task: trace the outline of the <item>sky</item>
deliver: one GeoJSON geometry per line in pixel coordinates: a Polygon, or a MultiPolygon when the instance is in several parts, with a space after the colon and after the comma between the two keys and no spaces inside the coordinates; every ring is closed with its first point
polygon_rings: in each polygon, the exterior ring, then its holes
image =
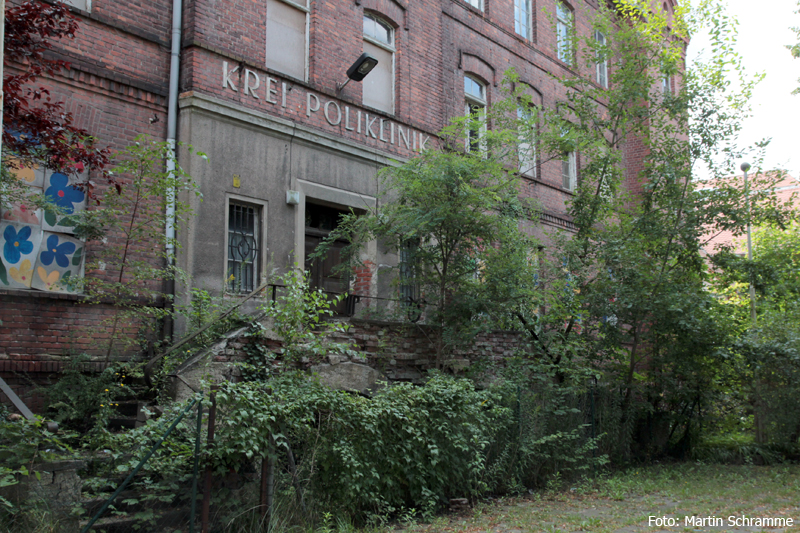
{"type": "MultiPolygon", "coordinates": [[[[739,141],[749,144],[771,137],[772,141],[766,150],[765,169],[782,168],[788,170],[793,177],[800,178],[800,95],[791,95],[792,91],[800,85],[800,58],[794,59],[784,45],[797,43],[798,37],[789,27],[800,26],[800,15],[794,13],[800,8],[796,0],[763,0],[757,3],[750,0],[727,0],[728,11],[739,20],[739,33],[736,44],[747,72],[765,72],[765,78],[756,88],[752,99],[753,115],[745,124],[739,141]]],[[[692,37],[687,56],[690,61],[708,44],[707,37],[700,34],[692,37]]],[[[739,162],[730,174],[740,173],[739,162]]]]}

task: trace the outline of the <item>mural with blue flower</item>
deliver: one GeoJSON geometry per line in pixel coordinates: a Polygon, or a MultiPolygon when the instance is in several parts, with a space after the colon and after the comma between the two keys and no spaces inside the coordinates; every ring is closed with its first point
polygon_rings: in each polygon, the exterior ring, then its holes
{"type": "Polygon", "coordinates": [[[79,291],[79,285],[75,284],[81,278],[83,243],[68,235],[44,232],[38,257],[31,287],[35,289],[50,291],[60,291],[75,292],[79,291]],[[70,280],[75,283],[66,284],[64,280],[70,280]]]}
{"type": "Polygon", "coordinates": [[[23,211],[21,206],[10,206],[0,211],[0,287],[54,291],[78,292],[83,274],[83,262],[84,242],[73,237],[76,215],[86,207],[86,194],[75,186],[75,179],[64,174],[37,167],[33,169],[32,180],[29,172],[17,176],[30,187],[31,194],[43,194],[57,209],[28,213],[23,211]]]}
{"type": "Polygon", "coordinates": [[[65,268],[69,266],[69,260],[68,256],[74,253],[77,247],[73,242],[63,242],[59,243],[59,235],[52,234],[47,238],[46,245],[42,250],[40,256],[40,260],[43,265],[48,266],[52,264],[54,260],[58,266],[65,268]]]}
{"type": "Polygon", "coordinates": [[[26,255],[31,253],[33,249],[33,244],[30,240],[32,229],[28,226],[23,227],[18,230],[13,225],[8,225],[4,230],[3,234],[5,242],[3,250],[5,260],[9,263],[14,264],[19,262],[22,255],[26,255]]]}
{"type": "Polygon", "coordinates": [[[60,208],[66,214],[74,214],[76,204],[82,204],[85,198],[85,194],[78,189],[69,185],[69,179],[65,174],[59,173],[52,173],[49,180],[50,185],[45,192],[46,199],[60,208]]]}
{"type": "Polygon", "coordinates": [[[22,270],[27,271],[36,260],[42,238],[42,231],[39,227],[4,221],[0,225],[2,248],[0,255],[0,287],[4,286],[14,288],[30,288],[31,284],[30,275],[26,276],[19,275],[22,270]]]}

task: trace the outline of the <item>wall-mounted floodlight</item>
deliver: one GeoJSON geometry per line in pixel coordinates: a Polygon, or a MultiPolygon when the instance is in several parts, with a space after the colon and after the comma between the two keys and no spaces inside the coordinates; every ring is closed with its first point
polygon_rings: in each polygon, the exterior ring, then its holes
{"type": "Polygon", "coordinates": [[[337,91],[341,91],[349,82],[350,80],[361,81],[369,74],[378,63],[376,58],[365,52],[359,57],[347,71],[348,79],[343,83],[337,85],[337,91]]]}

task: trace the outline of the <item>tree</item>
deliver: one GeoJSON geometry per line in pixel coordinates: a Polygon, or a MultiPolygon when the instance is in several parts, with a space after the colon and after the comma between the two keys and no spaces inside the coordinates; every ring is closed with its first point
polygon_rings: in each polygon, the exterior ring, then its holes
{"type": "MultiPolygon", "coordinates": [[[[517,180],[514,169],[506,167],[503,157],[489,150],[466,153],[448,150],[427,152],[403,165],[386,168],[381,175],[385,198],[391,200],[365,216],[348,215],[327,242],[343,238],[350,243],[345,249],[345,268],[351,268],[357,260],[361,247],[371,240],[379,239],[386,248],[402,256],[399,283],[415,286],[420,298],[410,298],[399,304],[413,313],[424,305],[427,322],[437,325],[436,354],[437,367],[441,368],[456,349],[461,347],[487,324],[475,318],[496,316],[503,305],[515,300],[533,285],[532,259],[537,243],[518,232],[518,223],[528,209],[517,197],[517,180]]],[[[458,121],[441,135],[451,141],[459,140],[472,118],[458,121]]],[[[487,136],[481,141],[488,146],[500,147],[509,135],[506,129],[496,134],[487,136]]]]}
{"type": "MultiPolygon", "coordinates": [[[[618,438],[623,454],[636,425],[646,420],[650,427],[664,425],[679,452],[689,444],[697,427],[691,420],[708,405],[719,367],[725,364],[719,353],[732,339],[736,329],[718,300],[704,289],[708,272],[700,250],[706,229],[714,223],[741,235],[747,221],[789,220],[792,211],[766,195],[752,196],[753,212],[748,212],[743,190],[722,177],[742,151],[734,144],[743,117],[749,112],[748,99],[756,80],[747,78],[731,46],[735,39],[735,25],[716,4],[704,3],[693,13],[679,6],[671,17],[643,1],[617,1],[614,11],[601,9],[593,27],[607,37],[604,43],[588,38],[578,42],[579,54],[589,73],[598,59],[609,61],[609,89],[597,85],[590,75],[561,80],[569,90],[563,104],[542,112],[544,127],[539,141],[542,153],[554,159],[576,150],[585,162],[570,210],[577,229],[574,235],[562,237],[549,255],[551,261],[545,277],[547,311],[536,324],[525,323],[544,355],[555,362],[574,356],[584,357],[619,395],[618,438]],[[689,35],[702,24],[710,25],[715,56],[706,64],[683,70],[683,51],[689,35]],[[716,191],[700,191],[691,179],[697,161],[705,162],[720,181],[716,191]],[[629,145],[637,143],[644,154],[644,168],[635,174],[625,167],[624,153],[629,145]]],[[[653,451],[662,451],[670,442],[652,443],[653,451]]]]}
{"type": "MultiPolygon", "coordinates": [[[[787,49],[789,49],[791,53],[794,58],[800,58],[800,27],[792,27],[791,29],[795,32],[798,39],[798,43],[791,45],[787,45],[787,49]]],[[[792,94],[800,94],[800,87],[795,89],[792,94]]],[[[800,8],[800,2],[798,2],[798,7],[800,8]]],[[[796,13],[800,14],[800,9],[796,13]]],[[[800,79],[798,81],[800,84],[800,79]]]]}
{"type": "MultiPolygon", "coordinates": [[[[108,148],[96,148],[94,139],[87,131],[75,126],[71,114],[64,111],[63,103],[51,101],[48,88],[31,86],[43,75],[53,76],[70,66],[66,61],[46,57],[53,40],[73,37],[78,28],[77,21],[62,2],[46,3],[36,0],[29,0],[5,12],[4,55],[4,67],[15,69],[13,74],[7,74],[3,80],[3,123],[2,142],[4,151],[2,181],[4,194],[0,198],[0,204],[4,205],[17,197],[13,192],[22,193],[17,187],[17,179],[8,171],[38,165],[70,175],[90,170],[101,170],[108,162],[108,148]]],[[[84,185],[90,193],[94,183],[87,181],[84,185]]]]}
{"type": "MultiPolygon", "coordinates": [[[[749,260],[727,251],[720,254],[716,259],[717,274],[715,280],[715,290],[723,296],[738,327],[738,335],[727,351],[727,356],[736,366],[738,371],[730,385],[741,393],[732,407],[732,414],[740,419],[750,414],[752,422],[736,424],[742,429],[753,430],[757,442],[765,444],[796,444],[800,434],[799,402],[800,382],[800,307],[798,300],[800,289],[796,273],[800,265],[800,225],[796,222],[787,227],[767,226],[759,228],[753,233],[753,259],[749,260]],[[749,283],[753,283],[756,295],[757,325],[751,322],[748,290],[749,283]]],[[[731,426],[728,413],[720,413],[717,425],[723,427],[731,426]]]]}
{"type": "MultiPolygon", "coordinates": [[[[106,351],[107,362],[116,348],[124,349],[137,340],[130,337],[130,331],[120,331],[120,322],[129,326],[147,320],[162,319],[171,314],[171,307],[164,303],[173,296],[164,292],[164,281],[178,279],[185,275],[167,260],[167,249],[180,247],[178,240],[165,236],[167,206],[170,202],[176,221],[186,221],[194,214],[187,202],[171,199],[181,193],[200,195],[196,185],[175,161],[174,152],[166,142],[157,142],[141,134],[133,144],[116,155],[113,173],[125,187],[125,194],[119,194],[115,188],[107,189],[99,202],[99,207],[82,213],[81,228],[87,237],[96,241],[109,234],[117,237],[98,248],[86,268],[96,274],[83,281],[83,289],[90,302],[112,301],[115,306],[109,318],[110,335],[106,351]],[[146,254],[140,253],[144,242],[153,250],[146,254]],[[172,159],[174,170],[168,170],[163,161],[172,159]]],[[[191,154],[194,148],[187,146],[187,151],[191,154]]],[[[205,153],[196,154],[205,160],[205,153]]]]}
{"type": "MultiPolygon", "coordinates": [[[[480,117],[461,118],[441,134],[446,148],[385,171],[386,204],[368,217],[350,217],[345,234],[355,249],[370,239],[380,238],[394,251],[412,242],[416,276],[428,301],[436,304],[429,315],[441,331],[437,353],[441,363],[452,346],[448,331],[468,339],[477,325],[521,328],[529,333],[532,345],[525,357],[552,366],[558,382],[576,365],[591,369],[612,399],[607,449],[628,457],[635,428],[645,423],[663,438],[639,442],[639,453],[686,452],[697,436],[697,419],[713,404],[722,370],[730,364],[721,354],[736,338],[737,326],[722,302],[705,289],[709,273],[701,249],[708,226],[715,225],[741,235],[747,223],[786,222],[793,216],[790,209],[765,193],[751,194],[749,207],[737,182],[722,179],[744,151],[735,144],[753,87],[760,80],[746,75],[733,48],[737,27],[719,5],[706,1],[694,13],[681,6],[672,14],[652,9],[648,1],[619,0],[612,9],[601,6],[588,36],[574,38],[579,62],[576,76],[557,80],[567,88],[564,99],[551,108],[533,109],[513,71],[505,77],[510,97],[480,117]],[[516,171],[528,132],[538,132],[538,153],[543,161],[560,161],[578,152],[582,163],[569,210],[576,231],[551,235],[549,247],[539,253],[538,243],[526,236],[536,212],[518,200],[516,171]],[[704,24],[710,27],[715,54],[708,62],[686,70],[683,57],[688,36],[704,24]],[[715,190],[700,190],[692,180],[694,166],[702,160],[718,179],[715,190]],[[482,129],[484,122],[493,126],[479,145],[462,150],[464,132],[482,129]],[[608,88],[595,83],[596,62],[608,62],[608,88]],[[642,155],[642,168],[628,168],[626,155],[635,149],[642,155]]],[[[779,176],[763,175],[762,181],[779,180],[779,176]]]]}

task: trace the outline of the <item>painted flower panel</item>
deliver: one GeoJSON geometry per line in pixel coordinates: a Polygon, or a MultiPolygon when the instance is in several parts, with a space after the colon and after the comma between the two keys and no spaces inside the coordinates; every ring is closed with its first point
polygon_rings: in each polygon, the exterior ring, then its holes
{"type": "Polygon", "coordinates": [[[42,231],[39,227],[3,221],[0,224],[0,258],[2,265],[0,269],[0,286],[16,288],[30,288],[30,275],[25,276],[22,272],[27,272],[36,261],[42,239],[42,231]]]}
{"type": "Polygon", "coordinates": [[[20,160],[12,156],[9,159],[11,173],[24,184],[29,186],[41,188],[44,184],[45,172],[44,168],[34,163],[32,166],[24,165],[21,160],[20,160]]]}
{"type": "MultiPolygon", "coordinates": [[[[26,259],[21,262],[19,268],[11,267],[7,270],[11,281],[24,288],[30,288],[31,286],[33,275],[33,268],[30,259],[26,259]]],[[[9,285],[13,287],[13,283],[9,285]]]]}
{"type": "MultiPolygon", "coordinates": [[[[43,216],[42,209],[38,208],[30,201],[23,200],[19,202],[13,202],[10,206],[0,209],[0,220],[18,222],[25,224],[40,226],[43,220],[43,216]]],[[[30,187],[25,197],[28,197],[42,193],[42,188],[30,187]]]]}
{"type": "Polygon", "coordinates": [[[44,215],[43,228],[47,230],[68,233],[74,233],[75,215],[84,209],[86,204],[86,194],[75,186],[76,180],[72,180],[66,175],[62,173],[52,173],[46,177],[46,182],[44,194],[48,201],[59,209],[45,210],[44,215]]]}
{"type": "Polygon", "coordinates": [[[82,258],[84,242],[68,235],[44,231],[42,236],[40,249],[33,276],[31,288],[48,291],[71,292],[79,292],[79,286],[68,282],[68,280],[79,280],[82,276],[83,263],[82,258]]]}

